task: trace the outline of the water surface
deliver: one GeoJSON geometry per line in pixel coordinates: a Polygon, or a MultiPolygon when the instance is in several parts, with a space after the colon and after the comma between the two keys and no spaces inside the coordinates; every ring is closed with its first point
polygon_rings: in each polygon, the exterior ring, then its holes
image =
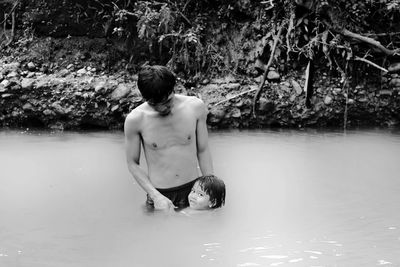
{"type": "Polygon", "coordinates": [[[227,187],[226,207],[215,211],[186,217],[183,213],[168,214],[163,212],[147,213],[144,208],[145,194],[129,174],[124,157],[123,136],[122,132],[65,133],[0,131],[0,266],[54,267],[153,266],[326,266],[400,266],[400,164],[400,133],[396,131],[352,131],[344,132],[298,131],[269,131],[210,132],[210,142],[216,174],[225,180],[227,187]]]}

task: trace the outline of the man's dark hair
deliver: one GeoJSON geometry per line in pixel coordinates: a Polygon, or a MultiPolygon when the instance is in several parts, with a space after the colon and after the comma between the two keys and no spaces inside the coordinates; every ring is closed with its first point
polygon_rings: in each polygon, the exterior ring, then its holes
{"type": "Polygon", "coordinates": [[[210,196],[210,201],[213,205],[212,208],[218,208],[225,204],[225,200],[226,190],[225,186],[224,181],[213,175],[206,175],[198,178],[197,181],[199,185],[204,192],[210,196]]]}
{"type": "Polygon", "coordinates": [[[176,83],[176,79],[175,76],[167,67],[158,65],[152,66],[145,66],[139,71],[137,84],[142,96],[146,101],[150,101],[155,103],[159,103],[166,99],[174,90],[174,87],[176,83]]]}

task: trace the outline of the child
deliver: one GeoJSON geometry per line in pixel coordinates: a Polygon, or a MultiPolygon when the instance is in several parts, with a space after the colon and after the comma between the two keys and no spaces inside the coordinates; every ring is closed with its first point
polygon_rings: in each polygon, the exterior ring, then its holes
{"type": "Polygon", "coordinates": [[[206,175],[198,178],[194,184],[188,196],[189,205],[191,209],[196,210],[205,210],[218,208],[225,204],[225,196],[226,192],[225,185],[223,181],[217,177],[213,175],[206,175]]]}

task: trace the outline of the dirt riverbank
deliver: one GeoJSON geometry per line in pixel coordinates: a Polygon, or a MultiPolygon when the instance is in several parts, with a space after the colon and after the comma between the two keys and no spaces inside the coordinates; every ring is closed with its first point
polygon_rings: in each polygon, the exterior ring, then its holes
{"type": "MultiPolygon", "coordinates": [[[[109,64],[109,52],[105,53],[107,45],[103,39],[65,39],[61,40],[46,38],[27,49],[3,55],[0,59],[0,127],[49,128],[62,130],[95,128],[102,129],[121,129],[126,115],[142,101],[136,86],[137,70],[130,68],[128,62],[123,60],[109,64]],[[64,42],[70,42],[69,47],[64,42]]],[[[261,77],[245,77],[228,74],[222,77],[204,77],[195,83],[179,78],[176,89],[177,93],[196,96],[204,100],[209,110],[208,124],[214,128],[305,127],[342,127],[346,119],[349,127],[366,126],[381,126],[385,127],[398,126],[400,121],[400,67],[394,63],[389,73],[382,73],[379,80],[357,84],[352,88],[344,87],[340,77],[335,77],[323,71],[317,71],[314,84],[314,92],[309,109],[305,105],[305,93],[303,89],[305,82],[303,69],[282,73],[276,69],[270,69],[269,77],[258,104],[258,115],[255,119],[252,113],[252,104],[254,95],[259,85],[261,77]]]]}

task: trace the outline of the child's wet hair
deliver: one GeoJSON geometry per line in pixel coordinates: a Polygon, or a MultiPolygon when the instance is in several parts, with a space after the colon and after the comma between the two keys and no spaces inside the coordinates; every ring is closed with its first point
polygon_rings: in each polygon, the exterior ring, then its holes
{"type": "Polygon", "coordinates": [[[200,187],[204,192],[210,196],[210,202],[213,203],[212,209],[213,208],[218,208],[224,205],[225,204],[225,200],[226,190],[225,186],[224,181],[213,175],[206,175],[198,178],[196,181],[200,187]]]}

